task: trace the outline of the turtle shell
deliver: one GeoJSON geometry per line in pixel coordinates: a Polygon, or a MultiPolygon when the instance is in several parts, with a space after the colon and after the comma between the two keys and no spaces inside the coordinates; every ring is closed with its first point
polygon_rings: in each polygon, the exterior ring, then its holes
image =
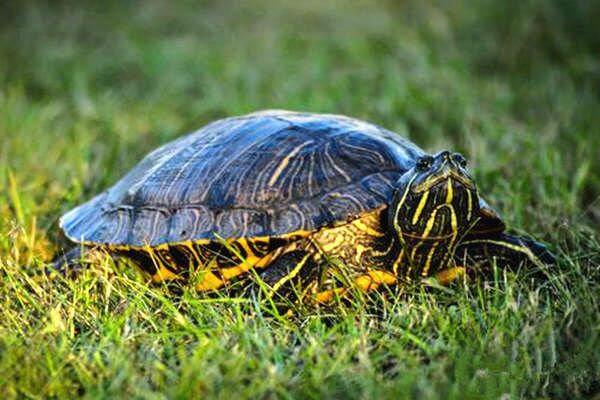
{"type": "Polygon", "coordinates": [[[283,235],[299,231],[310,231],[348,220],[391,201],[395,182],[425,153],[415,145],[393,133],[375,125],[343,116],[292,112],[273,110],[216,121],[191,134],[180,138],[153,151],[111,188],[61,217],[60,226],[70,240],[87,244],[122,246],[155,246],[180,242],[213,240],[217,238],[266,237],[283,235]]]}

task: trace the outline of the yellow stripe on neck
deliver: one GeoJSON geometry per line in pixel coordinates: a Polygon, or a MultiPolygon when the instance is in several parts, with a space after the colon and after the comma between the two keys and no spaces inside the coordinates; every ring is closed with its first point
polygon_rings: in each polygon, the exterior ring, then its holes
{"type": "Polygon", "coordinates": [[[429,191],[426,191],[421,198],[416,210],[413,216],[412,221],[412,225],[416,225],[418,221],[427,202],[429,194],[429,191]]]}
{"type": "Polygon", "coordinates": [[[453,180],[449,179],[447,181],[447,187],[446,204],[451,204],[453,200],[453,190],[452,181],[453,180]]]}

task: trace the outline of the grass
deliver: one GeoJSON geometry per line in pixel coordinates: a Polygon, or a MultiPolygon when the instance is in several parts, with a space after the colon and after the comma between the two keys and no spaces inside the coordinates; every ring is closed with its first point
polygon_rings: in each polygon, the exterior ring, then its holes
{"type": "Polygon", "coordinates": [[[526,2],[384,2],[309,1],[296,5],[263,1],[182,3],[142,2],[33,3],[5,5],[0,20],[0,366],[1,398],[135,397],[140,398],[218,397],[291,398],[590,398],[600,393],[600,173],[600,31],[594,17],[600,10],[599,3],[533,0],[526,2]],[[213,298],[187,290],[176,297],[163,287],[149,286],[136,271],[99,263],[75,280],[46,277],[41,271],[63,243],[55,223],[61,214],[110,185],[154,147],[215,119],[264,108],[284,108],[345,114],[382,124],[432,151],[447,147],[461,151],[469,158],[482,192],[517,232],[528,232],[550,244],[561,260],[547,282],[532,284],[524,275],[499,272],[490,280],[440,289],[411,286],[392,296],[364,299],[330,310],[313,310],[285,319],[265,305],[246,299],[213,298]]]}

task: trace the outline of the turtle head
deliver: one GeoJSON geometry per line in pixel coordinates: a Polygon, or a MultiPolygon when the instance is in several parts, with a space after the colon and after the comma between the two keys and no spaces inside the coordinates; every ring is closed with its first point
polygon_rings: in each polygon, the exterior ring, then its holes
{"type": "Polygon", "coordinates": [[[392,204],[389,211],[390,226],[393,226],[402,247],[401,257],[406,260],[410,273],[424,276],[446,268],[451,261],[457,243],[476,222],[479,209],[479,200],[475,182],[467,170],[467,161],[461,154],[442,151],[433,156],[427,155],[419,158],[412,169],[405,173],[398,183],[392,204]]]}

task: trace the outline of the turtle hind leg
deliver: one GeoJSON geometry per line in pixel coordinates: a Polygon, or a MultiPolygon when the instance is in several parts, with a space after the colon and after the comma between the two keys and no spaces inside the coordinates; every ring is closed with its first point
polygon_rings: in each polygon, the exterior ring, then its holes
{"type": "Polygon", "coordinates": [[[63,276],[77,274],[84,268],[81,261],[85,256],[88,249],[84,247],[76,246],[67,251],[61,250],[51,263],[48,269],[48,273],[56,273],[63,276]]]}
{"type": "Polygon", "coordinates": [[[310,288],[312,283],[317,282],[320,272],[319,264],[315,260],[312,253],[302,250],[295,250],[284,253],[275,260],[263,271],[259,273],[256,280],[252,286],[252,290],[260,289],[262,293],[266,294],[269,298],[290,300],[293,302],[297,299],[302,301],[302,297],[306,294],[306,290],[310,288]]]}
{"type": "Polygon", "coordinates": [[[77,246],[65,252],[61,252],[51,263],[48,269],[48,273],[72,277],[79,275],[82,271],[88,267],[93,260],[98,258],[100,252],[96,249],[87,247],[77,246]]]}
{"type": "Polygon", "coordinates": [[[494,264],[501,267],[506,267],[514,271],[526,265],[535,266],[538,271],[531,271],[537,276],[544,275],[547,266],[556,264],[556,257],[542,244],[529,237],[523,236],[516,236],[502,233],[483,237],[476,236],[468,237],[457,247],[454,258],[457,265],[466,265],[468,271],[488,273],[493,269],[494,264]]]}

